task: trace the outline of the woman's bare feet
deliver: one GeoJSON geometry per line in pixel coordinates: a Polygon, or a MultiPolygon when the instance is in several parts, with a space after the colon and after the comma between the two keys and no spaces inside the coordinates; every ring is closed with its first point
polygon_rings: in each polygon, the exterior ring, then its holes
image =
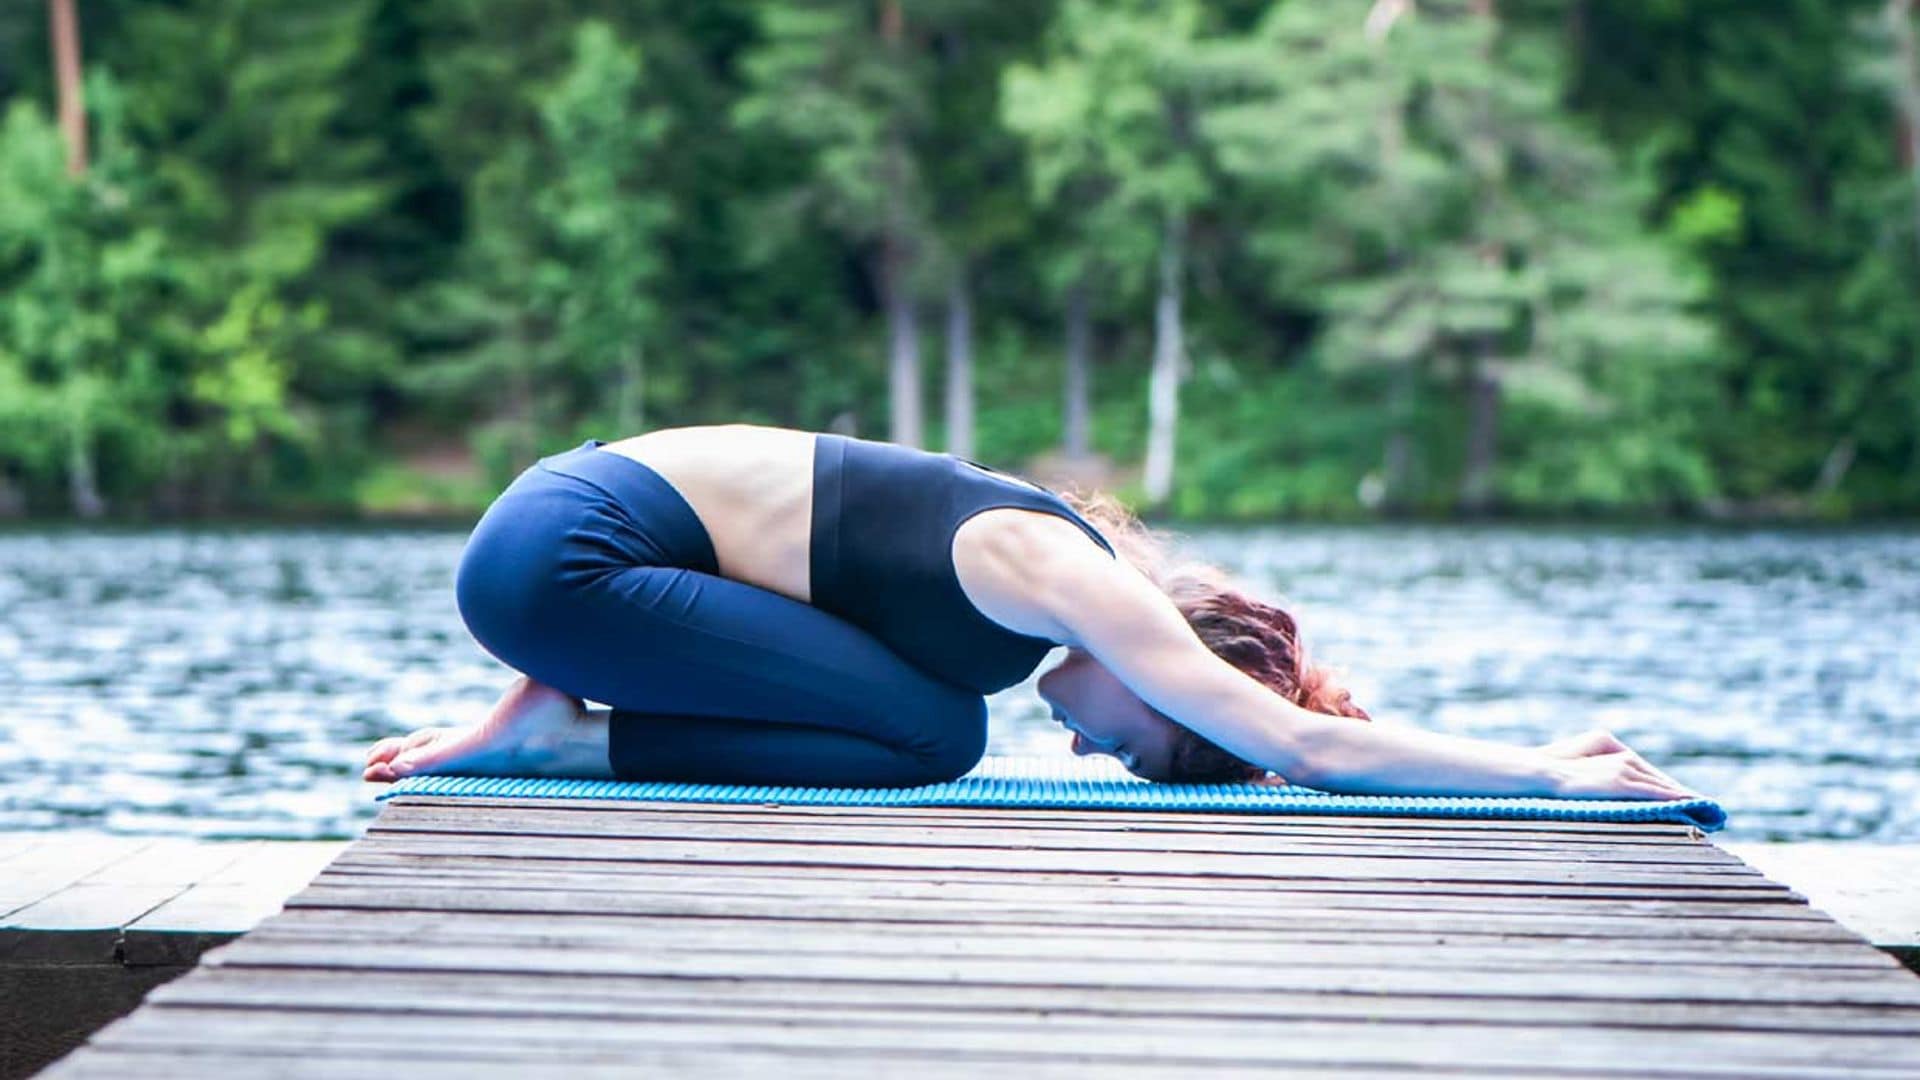
{"type": "Polygon", "coordinates": [[[431,727],[378,741],[368,752],[362,779],[386,783],[406,776],[440,773],[499,776],[557,776],[611,778],[605,711],[588,712],[581,700],[522,675],[507,688],[484,721],[470,727],[431,727]]]}

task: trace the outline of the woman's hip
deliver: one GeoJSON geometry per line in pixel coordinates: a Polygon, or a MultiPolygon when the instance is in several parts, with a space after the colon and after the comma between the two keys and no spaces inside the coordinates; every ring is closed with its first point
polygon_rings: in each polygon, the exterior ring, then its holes
{"type": "Polygon", "coordinates": [[[625,456],[596,449],[603,442],[591,438],[577,448],[542,458],[519,474],[487,508],[466,540],[455,573],[456,598],[462,617],[479,637],[481,626],[524,621],[558,593],[590,584],[611,572],[639,566],[676,567],[715,573],[718,566],[710,538],[694,511],[664,478],[647,466],[625,456]]]}

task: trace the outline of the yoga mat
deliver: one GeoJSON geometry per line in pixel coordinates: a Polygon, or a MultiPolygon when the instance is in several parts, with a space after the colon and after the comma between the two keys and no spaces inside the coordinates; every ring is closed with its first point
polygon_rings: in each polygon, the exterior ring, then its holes
{"type": "Polygon", "coordinates": [[[955,781],[909,788],[847,788],[430,775],[407,777],[393,783],[377,799],[416,795],[861,806],[991,806],[1254,812],[1638,822],[1661,821],[1689,823],[1709,832],[1723,828],[1727,814],[1715,801],[1706,798],[1668,801],[1566,799],[1526,797],[1342,795],[1294,785],[1154,783],[1134,776],[1109,757],[988,755],[967,774],[955,781]]]}

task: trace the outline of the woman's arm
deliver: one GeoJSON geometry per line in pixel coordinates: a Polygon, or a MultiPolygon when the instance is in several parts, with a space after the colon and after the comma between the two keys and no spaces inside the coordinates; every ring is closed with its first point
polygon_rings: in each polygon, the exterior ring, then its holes
{"type": "Polygon", "coordinates": [[[1319,713],[1299,707],[1209,651],[1169,599],[1129,563],[1067,550],[1048,557],[1041,601],[1058,625],[1059,640],[1085,649],[1148,704],[1243,759],[1304,785],[1334,792],[1358,794],[1471,794],[1674,799],[1683,795],[1638,772],[1626,758],[1569,760],[1540,750],[1319,713]]]}

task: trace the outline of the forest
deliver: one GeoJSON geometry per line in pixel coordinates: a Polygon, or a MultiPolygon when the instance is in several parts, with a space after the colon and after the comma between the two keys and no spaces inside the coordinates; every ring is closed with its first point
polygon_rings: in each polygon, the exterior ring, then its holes
{"type": "Polygon", "coordinates": [[[1471,517],[1749,520],[1906,518],[1920,510],[1920,87],[1912,0],[727,0],[25,0],[0,7],[0,517],[101,522],[472,514],[537,455],[663,426],[735,422],[782,424],[898,441],[1047,477],[1092,476],[1146,514],[1206,521],[1471,517]]]}

